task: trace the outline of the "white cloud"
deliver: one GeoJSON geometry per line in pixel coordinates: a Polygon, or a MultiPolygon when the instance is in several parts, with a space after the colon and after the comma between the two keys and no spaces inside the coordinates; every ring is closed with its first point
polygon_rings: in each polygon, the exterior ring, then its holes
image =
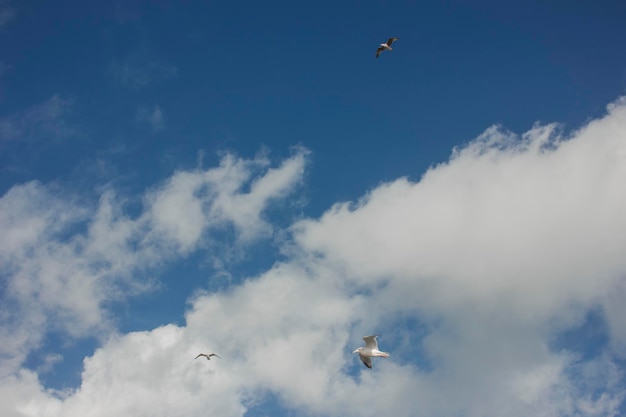
{"type": "Polygon", "coordinates": [[[150,216],[154,227],[153,233],[163,233],[172,238],[183,252],[187,251],[198,242],[203,227],[219,227],[224,224],[232,224],[240,241],[249,241],[259,236],[267,235],[272,227],[261,218],[266,205],[274,199],[285,197],[302,178],[308,151],[299,148],[292,158],[287,159],[279,168],[269,168],[269,160],[263,155],[251,160],[242,160],[227,154],[222,160],[219,168],[205,171],[199,170],[175,173],[169,180],[148,195],[148,204],[151,208],[150,216]],[[247,186],[250,191],[244,191],[247,186]]]}
{"type": "Polygon", "coordinates": [[[305,164],[305,151],[299,151],[276,170],[269,169],[269,162],[260,167],[255,161],[244,161],[228,154],[219,167],[174,174],[163,186],[146,193],[144,212],[133,218],[124,213],[124,202],[110,190],[103,193],[99,202],[93,207],[53,186],[45,186],[36,182],[14,186],[0,200],[0,272],[4,280],[0,316],[0,375],[10,374],[22,364],[28,354],[38,348],[43,336],[49,331],[60,331],[72,337],[81,337],[98,333],[105,335],[110,331],[109,314],[102,304],[114,300],[121,300],[150,289],[153,283],[147,273],[150,269],[163,264],[177,255],[177,251],[189,252],[199,245],[206,233],[232,224],[238,230],[241,226],[237,217],[213,208],[218,199],[248,199],[256,204],[249,211],[251,229],[260,230],[267,226],[261,216],[272,198],[285,195],[299,180],[300,170],[292,170],[292,164],[305,164]],[[271,193],[258,194],[244,192],[242,188],[252,175],[258,176],[256,182],[266,178],[277,185],[271,193]],[[211,192],[190,188],[183,178],[192,178],[200,186],[211,188],[211,192]],[[206,179],[230,177],[232,187],[224,189],[221,184],[206,179]],[[284,169],[294,175],[288,180],[272,181],[284,169]]]}
{"type": "MultiPolygon", "coordinates": [[[[103,415],[202,415],[241,416],[270,392],[284,406],[305,414],[360,416],[617,416],[626,392],[623,370],[611,348],[594,357],[553,344],[560,332],[580,325],[589,310],[601,307],[608,317],[610,347],[622,346],[624,324],[615,290],[623,291],[626,274],[626,205],[626,101],[611,105],[608,113],[565,138],[558,135],[555,126],[537,126],[520,137],[495,127],[453,154],[449,162],[431,168],[418,183],[401,179],[375,187],[360,202],[337,204],[319,219],[305,219],[293,225],[293,241],[283,248],[288,257],[262,274],[222,292],[195,295],[183,327],[168,325],[149,331],[114,336],[86,360],[80,389],[58,398],[41,387],[32,374],[21,369],[0,381],[0,403],[8,410],[27,410],[20,415],[98,416],[103,415]],[[380,346],[392,354],[388,360],[376,360],[373,370],[366,370],[351,353],[365,333],[381,331],[380,346]],[[204,349],[219,352],[223,360],[201,361],[192,358],[204,349]],[[412,326],[425,329],[417,334],[412,326]]],[[[261,215],[269,200],[282,197],[300,179],[306,153],[301,151],[273,171],[262,157],[247,162],[226,156],[218,168],[178,173],[146,195],[146,209],[141,218],[137,249],[121,248],[121,255],[142,253],[143,244],[171,257],[189,252],[203,240],[191,225],[203,230],[225,222],[233,226],[242,243],[270,228],[261,215]]],[[[123,227],[114,236],[123,243],[127,232],[123,227]]],[[[115,239],[104,239],[100,244],[114,246],[115,239]]],[[[25,233],[24,242],[37,234],[25,233]]]]}
{"type": "MultiPolygon", "coordinates": [[[[402,179],[378,186],[357,204],[337,204],[319,220],[307,220],[295,225],[296,240],[305,250],[321,254],[328,261],[341,263],[360,285],[383,285],[391,275],[395,277],[394,284],[419,287],[418,302],[444,310],[464,302],[481,304],[483,300],[499,300],[527,320],[542,319],[562,310],[573,300],[588,304],[604,294],[620,277],[626,262],[624,256],[626,220],[621,214],[626,206],[626,195],[620,191],[626,174],[624,146],[626,136],[625,107],[619,107],[603,120],[595,121],[577,132],[568,141],[558,137],[551,139],[553,151],[542,147],[552,127],[537,127],[519,138],[497,129],[490,129],[467,147],[455,152],[450,162],[431,168],[417,184],[402,179]]],[[[502,308],[500,304],[483,304],[483,308],[502,308]]]]}
{"type": "Polygon", "coordinates": [[[626,359],[626,327],[624,324],[624,317],[626,317],[626,305],[624,301],[626,298],[626,282],[623,281],[613,288],[603,301],[604,310],[611,335],[610,341],[613,353],[622,359],[626,359]]]}

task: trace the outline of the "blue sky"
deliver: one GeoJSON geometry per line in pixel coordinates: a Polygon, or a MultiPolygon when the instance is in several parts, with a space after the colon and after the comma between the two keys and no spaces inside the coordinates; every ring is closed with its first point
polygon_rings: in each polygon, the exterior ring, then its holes
{"type": "Polygon", "coordinates": [[[415,2],[112,2],[99,4],[0,0],[0,230],[0,408],[6,416],[194,415],[247,416],[281,415],[516,416],[614,416],[626,411],[625,351],[626,237],[626,99],[626,6],[621,2],[415,2]],[[380,334],[381,348],[392,355],[367,370],[351,352],[373,333],[380,334]],[[376,60],[376,47],[390,36],[401,38],[376,60]],[[193,361],[199,351],[217,351],[223,360],[193,361]]]}

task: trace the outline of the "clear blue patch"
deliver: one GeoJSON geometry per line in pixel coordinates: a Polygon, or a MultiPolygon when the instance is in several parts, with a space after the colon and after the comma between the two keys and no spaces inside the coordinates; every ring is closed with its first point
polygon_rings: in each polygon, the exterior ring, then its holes
{"type": "MultiPolygon", "coordinates": [[[[582,393],[591,396],[590,401],[596,401],[606,394],[610,394],[616,390],[625,388],[626,380],[623,375],[626,370],[626,361],[613,357],[609,357],[612,364],[617,366],[622,374],[614,386],[608,381],[597,380],[598,377],[602,378],[604,372],[610,372],[601,368],[598,375],[587,375],[585,371],[586,363],[595,359],[603,359],[602,356],[608,354],[609,332],[605,316],[601,307],[589,310],[580,324],[564,331],[554,338],[549,348],[554,351],[566,351],[576,355],[577,361],[571,366],[566,371],[570,379],[582,393]]],[[[626,412],[626,403],[622,401],[619,408],[621,416],[626,412]]]]}
{"type": "Polygon", "coordinates": [[[79,387],[81,383],[81,374],[83,370],[83,359],[94,354],[95,349],[99,346],[99,342],[94,338],[78,340],[70,339],[65,334],[58,332],[53,332],[48,334],[40,348],[30,353],[24,364],[25,367],[39,373],[39,379],[43,386],[50,389],[59,390],[75,389],[79,387]],[[60,360],[46,367],[46,358],[51,354],[63,356],[60,360]]]}
{"type": "Polygon", "coordinates": [[[382,334],[379,338],[379,343],[383,351],[389,352],[393,361],[403,364],[409,364],[418,368],[423,372],[429,372],[433,370],[434,366],[424,349],[422,341],[432,330],[432,324],[422,321],[419,317],[410,315],[398,317],[395,321],[390,323],[389,328],[395,330],[382,334]],[[390,346],[385,351],[385,345],[390,346]]]}
{"type": "Polygon", "coordinates": [[[599,307],[589,311],[582,322],[577,326],[568,329],[562,332],[555,337],[550,345],[551,350],[556,351],[565,350],[579,355],[580,359],[584,361],[594,358],[602,354],[606,350],[609,340],[608,330],[607,325],[603,311],[599,307]]]}

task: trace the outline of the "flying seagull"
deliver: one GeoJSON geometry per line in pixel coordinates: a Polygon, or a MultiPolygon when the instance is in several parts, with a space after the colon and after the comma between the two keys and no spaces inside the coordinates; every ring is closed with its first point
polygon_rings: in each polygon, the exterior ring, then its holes
{"type": "Polygon", "coordinates": [[[376,57],[377,59],[382,51],[386,50],[393,51],[391,46],[393,42],[399,39],[394,37],[393,38],[389,38],[386,43],[381,43],[376,52],[376,57]]]}
{"type": "Polygon", "coordinates": [[[218,355],[214,353],[212,353],[208,354],[208,355],[204,353],[200,353],[193,359],[197,359],[197,358],[202,356],[207,358],[207,360],[210,360],[211,357],[214,356],[221,359],[222,358],[218,355]]]}
{"type": "Polygon", "coordinates": [[[360,347],[353,351],[353,353],[358,353],[361,360],[367,368],[371,369],[372,367],[371,357],[382,357],[387,358],[391,355],[388,353],[378,350],[377,335],[362,337],[365,342],[365,347],[360,347]]]}

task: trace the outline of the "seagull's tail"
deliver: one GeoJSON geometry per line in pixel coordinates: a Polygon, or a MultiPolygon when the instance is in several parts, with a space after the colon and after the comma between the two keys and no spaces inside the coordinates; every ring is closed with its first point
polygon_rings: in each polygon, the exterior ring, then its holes
{"type": "Polygon", "coordinates": [[[372,356],[388,358],[390,357],[390,354],[385,352],[379,351],[373,351],[372,354],[372,356]]]}

